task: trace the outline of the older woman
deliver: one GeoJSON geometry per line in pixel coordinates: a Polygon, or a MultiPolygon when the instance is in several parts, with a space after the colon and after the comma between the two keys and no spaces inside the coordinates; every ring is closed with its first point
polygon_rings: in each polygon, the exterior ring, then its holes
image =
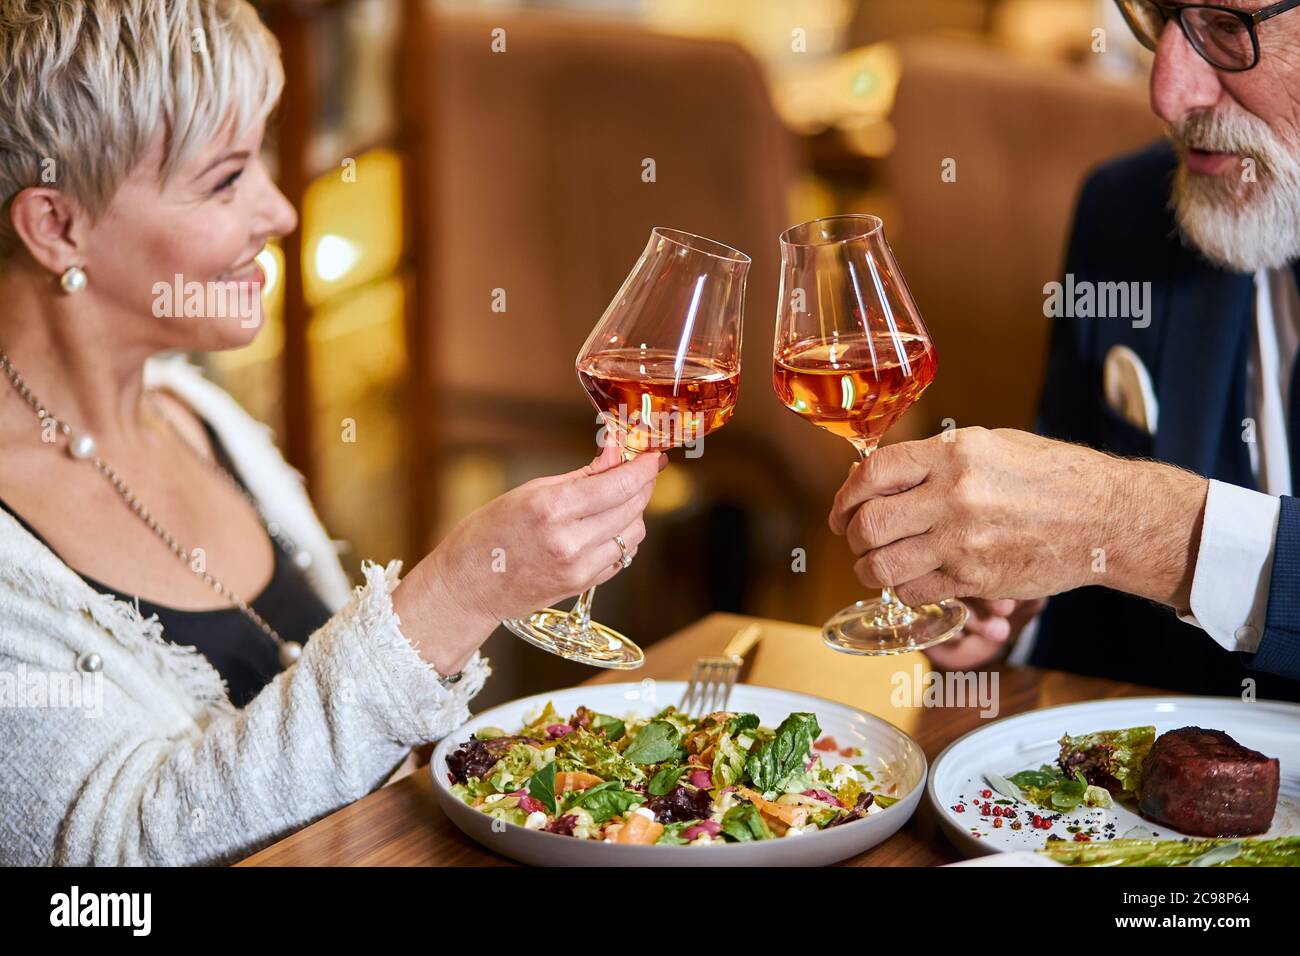
{"type": "Polygon", "coordinates": [[[158,354],[244,346],[260,326],[258,253],[269,238],[293,232],[296,213],[274,186],[259,155],[264,126],[284,83],[275,42],[244,0],[0,0],[0,429],[0,863],[211,863],[235,859],[378,787],[414,747],[448,734],[468,717],[467,704],[489,673],[477,650],[503,616],[519,616],[614,576],[625,544],[631,554],[645,533],[641,518],[663,458],[656,454],[621,466],[610,448],[584,469],[523,484],[471,515],[399,582],[400,563],[363,563],[365,584],[352,591],[299,480],[259,425],[187,361],[158,354]],[[195,316],[160,304],[156,287],[176,279],[246,296],[251,313],[195,316]]]}

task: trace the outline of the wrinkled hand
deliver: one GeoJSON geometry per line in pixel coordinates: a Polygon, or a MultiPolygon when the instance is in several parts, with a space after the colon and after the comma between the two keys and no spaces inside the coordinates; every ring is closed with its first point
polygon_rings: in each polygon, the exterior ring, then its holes
{"type": "Polygon", "coordinates": [[[855,468],[838,493],[828,521],[833,532],[845,535],[855,557],[855,573],[867,587],[893,586],[900,601],[917,606],[950,597],[1035,599],[1088,584],[1106,585],[1184,608],[1189,594],[1207,482],[1199,476],[1159,463],[1118,459],[1083,446],[1050,440],[1023,431],[974,428],[957,429],[928,439],[881,447],[855,468]]]}

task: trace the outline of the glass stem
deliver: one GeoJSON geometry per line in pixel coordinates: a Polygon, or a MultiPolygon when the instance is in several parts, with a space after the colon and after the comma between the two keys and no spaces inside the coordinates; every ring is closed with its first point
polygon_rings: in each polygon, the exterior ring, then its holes
{"type": "Polygon", "coordinates": [[[587,629],[590,622],[591,604],[596,589],[594,585],[581,594],[569,613],[569,625],[571,630],[580,631],[587,629]]]}
{"type": "MultiPolygon", "coordinates": [[[[576,632],[586,631],[589,627],[591,618],[591,604],[597,587],[593,585],[580,595],[568,614],[568,625],[570,630],[576,632]]],[[[630,451],[624,446],[620,445],[620,455],[622,462],[626,463],[636,456],[637,452],[630,451]]]]}
{"type": "MultiPolygon", "coordinates": [[[[898,627],[906,625],[916,618],[916,612],[898,600],[891,587],[886,586],[881,588],[880,609],[874,622],[878,627],[898,627]]],[[[859,455],[859,462],[864,462],[878,445],[878,443],[859,438],[851,440],[859,455]]]]}

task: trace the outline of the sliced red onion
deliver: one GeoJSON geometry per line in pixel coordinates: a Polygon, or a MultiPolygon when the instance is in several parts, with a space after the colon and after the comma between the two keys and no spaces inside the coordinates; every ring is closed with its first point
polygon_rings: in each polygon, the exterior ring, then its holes
{"type": "Polygon", "coordinates": [[[568,724],[562,723],[549,725],[546,729],[546,733],[550,739],[557,739],[566,735],[574,732],[574,728],[568,724]]]}
{"type": "Polygon", "coordinates": [[[545,812],[546,807],[540,800],[526,794],[519,797],[518,807],[525,812],[530,814],[534,812],[545,812]]]}
{"type": "Polygon", "coordinates": [[[689,780],[692,785],[701,789],[707,789],[712,787],[712,775],[710,771],[701,769],[693,771],[690,775],[689,780]]]}
{"type": "Polygon", "coordinates": [[[703,834],[714,837],[721,831],[721,826],[718,822],[711,820],[702,820],[682,831],[682,838],[688,842],[693,841],[703,834]]]}
{"type": "Polygon", "coordinates": [[[845,805],[836,797],[828,791],[821,789],[809,789],[802,792],[802,795],[810,797],[844,809],[845,805]]]}

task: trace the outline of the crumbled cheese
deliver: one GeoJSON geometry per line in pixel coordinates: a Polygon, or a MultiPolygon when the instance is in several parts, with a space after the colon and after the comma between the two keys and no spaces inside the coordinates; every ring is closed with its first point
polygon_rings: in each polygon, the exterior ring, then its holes
{"type": "Polygon", "coordinates": [[[656,819],[654,812],[643,806],[639,806],[632,812],[642,816],[652,821],[656,819]]]}
{"type": "Polygon", "coordinates": [[[546,825],[547,819],[546,814],[541,811],[533,811],[528,816],[523,826],[528,829],[539,830],[546,825]]]}
{"type": "Polygon", "coordinates": [[[803,829],[794,826],[790,826],[786,831],[785,836],[794,836],[801,835],[804,831],[803,829]]]}

